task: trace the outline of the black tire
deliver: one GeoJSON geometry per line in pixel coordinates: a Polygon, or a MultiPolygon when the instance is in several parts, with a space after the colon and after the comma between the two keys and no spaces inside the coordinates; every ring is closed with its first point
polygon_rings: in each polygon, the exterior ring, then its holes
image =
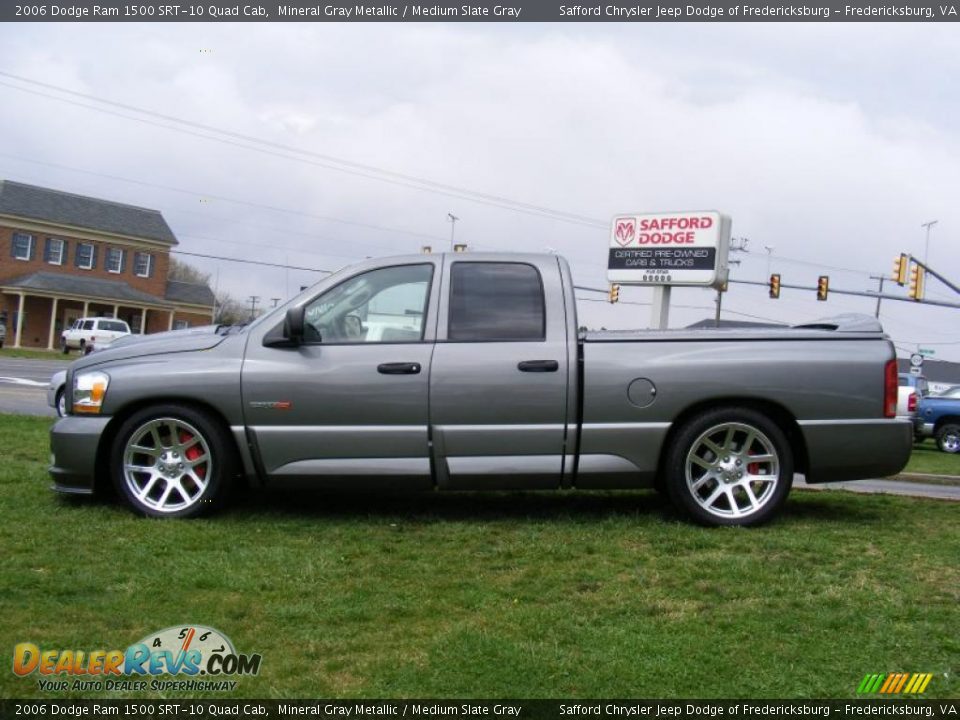
{"type": "Polygon", "coordinates": [[[947,423],[937,430],[936,437],[936,442],[939,449],[944,452],[954,454],[960,452],[960,425],[953,423],[947,423]]]}
{"type": "Polygon", "coordinates": [[[235,452],[232,440],[221,422],[206,412],[186,405],[164,404],[147,407],[135,413],[122,424],[115,437],[110,453],[110,471],[115,487],[135,513],[149,517],[182,518],[194,517],[217,510],[226,502],[235,474],[235,452]],[[127,469],[128,464],[143,467],[143,471],[133,472],[127,469]],[[144,452],[133,451],[134,447],[144,448],[144,452]],[[200,437],[195,443],[192,435],[200,437]],[[199,454],[189,455],[195,449],[199,454]]]}
{"type": "Polygon", "coordinates": [[[767,522],[779,512],[791,490],[794,468],[793,454],[787,438],[777,424],[761,413],[747,408],[730,407],[709,410],[692,419],[682,426],[667,452],[665,482],[669,496],[677,509],[700,524],[711,526],[751,526],[767,522]]]}
{"type": "Polygon", "coordinates": [[[58,417],[66,417],[65,408],[62,408],[62,404],[64,400],[64,388],[60,388],[56,393],[55,398],[55,407],[58,417]]]}
{"type": "Polygon", "coordinates": [[[61,339],[61,349],[63,354],[68,354],[70,349],[69,348],[66,342],[66,341],[61,339]]]}

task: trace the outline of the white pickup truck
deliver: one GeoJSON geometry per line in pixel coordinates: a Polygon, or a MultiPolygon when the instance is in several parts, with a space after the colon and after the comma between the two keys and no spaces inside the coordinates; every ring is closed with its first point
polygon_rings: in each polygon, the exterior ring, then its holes
{"type": "Polygon", "coordinates": [[[60,347],[65,355],[72,349],[78,349],[85,353],[90,351],[95,346],[102,347],[110,344],[119,337],[130,335],[131,331],[126,322],[113,318],[80,318],[73,323],[70,328],[62,332],[60,347]]]}

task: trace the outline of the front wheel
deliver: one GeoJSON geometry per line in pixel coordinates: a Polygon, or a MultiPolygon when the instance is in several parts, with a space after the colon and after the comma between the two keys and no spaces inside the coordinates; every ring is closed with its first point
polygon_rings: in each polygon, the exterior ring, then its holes
{"type": "Polygon", "coordinates": [[[944,426],[937,431],[936,440],[939,449],[944,452],[949,453],[956,453],[960,452],[960,425],[951,423],[944,426]]]}
{"type": "Polygon", "coordinates": [[[207,413],[188,406],[174,405],[159,405],[141,410],[126,420],[118,432],[112,449],[111,470],[115,486],[136,513],[154,517],[191,517],[216,509],[224,500],[233,475],[232,442],[220,423],[207,413]]]}
{"type": "Polygon", "coordinates": [[[793,475],[793,457],[788,441],[780,428],[765,415],[748,408],[721,408],[706,412],[685,424],[680,430],[668,452],[666,472],[666,486],[675,506],[701,524],[710,525],[756,525],[770,520],[781,508],[791,488],[793,475]]]}

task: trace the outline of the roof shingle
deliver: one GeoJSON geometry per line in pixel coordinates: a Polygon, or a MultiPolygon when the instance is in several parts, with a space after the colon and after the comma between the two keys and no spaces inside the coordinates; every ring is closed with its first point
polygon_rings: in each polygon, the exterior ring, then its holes
{"type": "Polygon", "coordinates": [[[174,302],[213,307],[215,303],[215,298],[213,292],[208,285],[175,281],[168,281],[166,285],[165,298],[169,301],[174,302]]]}
{"type": "Polygon", "coordinates": [[[173,246],[179,243],[159,211],[5,180],[0,180],[0,214],[38,220],[127,236],[158,241],[173,246]]]}

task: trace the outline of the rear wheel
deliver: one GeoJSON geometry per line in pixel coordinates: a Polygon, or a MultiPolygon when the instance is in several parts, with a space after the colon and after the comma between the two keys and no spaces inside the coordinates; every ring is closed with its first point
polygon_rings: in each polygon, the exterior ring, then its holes
{"type": "Polygon", "coordinates": [[[175,405],[157,405],[137,412],[123,423],[115,439],[111,459],[111,470],[115,486],[135,512],[155,517],[192,517],[215,509],[224,501],[233,476],[231,441],[220,423],[207,413],[187,406],[175,405]]]}
{"type": "Polygon", "coordinates": [[[936,437],[937,445],[941,451],[949,453],[956,453],[960,452],[960,425],[952,423],[942,426],[937,432],[936,437]]]}
{"type": "Polygon", "coordinates": [[[756,525],[770,520],[783,505],[792,485],[793,459],[788,441],[778,426],[763,414],[748,408],[720,408],[703,413],[682,427],[668,452],[666,483],[671,499],[677,508],[704,525],[756,525]]]}

